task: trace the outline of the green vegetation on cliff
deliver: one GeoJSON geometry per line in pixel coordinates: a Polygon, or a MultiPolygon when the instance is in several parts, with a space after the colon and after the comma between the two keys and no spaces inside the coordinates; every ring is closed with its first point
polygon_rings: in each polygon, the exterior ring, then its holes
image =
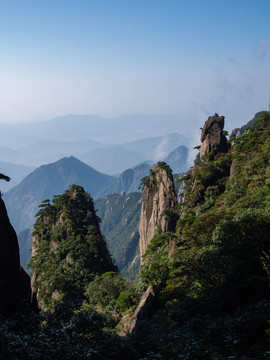
{"type": "Polygon", "coordinates": [[[178,205],[179,218],[174,233],[159,234],[154,237],[144,257],[144,264],[141,269],[138,285],[138,290],[144,290],[151,284],[158,286],[159,292],[155,307],[155,315],[148,324],[147,333],[143,331],[136,337],[139,345],[143,339],[146,348],[161,359],[227,359],[228,357],[236,359],[269,359],[269,339],[264,331],[269,328],[270,282],[270,164],[270,113],[263,113],[242,136],[234,139],[227,153],[210,153],[199,161],[198,165],[188,172],[184,202],[178,205]],[[172,253],[172,241],[178,245],[172,253]]]}
{"type": "MultiPolygon", "coordinates": [[[[163,214],[175,220],[176,225],[172,231],[163,233],[159,227],[143,257],[144,262],[135,285],[138,293],[116,272],[98,226],[98,222],[90,196],[79,186],[72,187],[62,195],[54,198],[53,203],[45,201],[40,209],[35,227],[36,251],[33,262],[39,299],[45,308],[53,306],[53,311],[33,315],[29,324],[21,315],[0,322],[0,329],[2,333],[2,353],[5,358],[23,358],[36,359],[98,359],[191,360],[225,360],[229,359],[246,360],[269,360],[270,338],[270,279],[270,114],[265,112],[245,128],[242,136],[233,138],[227,153],[218,153],[215,148],[205,156],[182,178],[186,185],[183,202],[174,209],[166,209],[163,214]],[[121,316],[127,313],[133,314],[139,297],[151,284],[155,292],[154,299],[137,318],[136,331],[122,339],[115,335],[115,327],[121,316]]],[[[129,201],[122,195],[106,197],[100,204],[100,216],[105,219],[108,214],[121,217],[129,207],[123,207],[129,201]],[[113,203],[114,198],[123,208],[114,213],[113,203]]],[[[107,217],[104,228],[113,233],[114,218],[107,217]]],[[[146,186],[159,186],[147,177],[143,181],[146,186]]],[[[112,244],[116,244],[118,236],[115,232],[112,244]]],[[[125,221],[120,229],[125,230],[125,221]]],[[[119,235],[119,243],[123,241],[119,235]]]]}
{"type": "Polygon", "coordinates": [[[85,192],[82,187],[74,185],[62,195],[54,197],[52,205],[48,199],[43,202],[37,215],[37,220],[34,226],[34,255],[31,262],[35,279],[34,286],[38,293],[38,298],[44,305],[49,306],[56,301],[82,297],[89,282],[93,280],[96,275],[99,275],[107,271],[115,271],[115,267],[108,251],[106,243],[100,231],[99,224],[99,220],[95,213],[93,202],[89,194],[85,192]]]}

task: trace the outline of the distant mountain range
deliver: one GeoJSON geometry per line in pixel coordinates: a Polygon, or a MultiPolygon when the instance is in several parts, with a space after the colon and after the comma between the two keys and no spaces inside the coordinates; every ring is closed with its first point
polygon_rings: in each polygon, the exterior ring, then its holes
{"type": "Polygon", "coordinates": [[[138,188],[140,184],[142,178],[148,175],[149,171],[152,167],[153,163],[149,162],[145,162],[133,168],[128,169],[123,172],[119,177],[116,182],[112,184],[108,187],[104,189],[99,193],[98,192],[97,198],[101,198],[105,196],[105,195],[117,193],[118,194],[124,191],[124,192],[128,193],[141,191],[138,188]]]}
{"type": "Polygon", "coordinates": [[[188,170],[189,166],[188,161],[189,149],[185,146],[180,145],[164,158],[164,161],[170,166],[174,173],[182,173],[188,170]]]}
{"type": "Polygon", "coordinates": [[[180,145],[190,146],[190,139],[178,133],[171,133],[163,136],[154,137],[150,137],[143,139],[137,140],[132,142],[120,144],[121,147],[127,150],[138,153],[147,160],[158,161],[163,159],[180,145]]]}
{"type": "MultiPolygon", "coordinates": [[[[84,139],[69,141],[52,140],[48,141],[42,140],[20,148],[14,149],[4,147],[0,147],[0,161],[29,166],[33,166],[37,167],[49,163],[55,162],[64,157],[74,156],[99,171],[111,175],[119,174],[125,170],[145,161],[157,162],[164,159],[173,151],[180,146],[188,143],[188,139],[177,133],[172,133],[165,136],[154,137],[146,138],[136,141],[119,145],[105,145],[90,139],[84,139]]],[[[182,166],[183,160],[181,160],[177,166],[182,166]]],[[[188,157],[188,151],[186,151],[186,157],[185,162],[188,157]]]]}
{"type": "Polygon", "coordinates": [[[190,139],[177,132],[182,128],[179,116],[169,115],[140,115],[126,116],[110,119],[92,115],[77,116],[70,115],[43,122],[10,124],[0,124],[0,161],[17,164],[37,167],[47,163],[55,162],[64,157],[74,156],[101,172],[112,175],[118,174],[129,168],[131,168],[144,161],[156,162],[162,160],[180,145],[191,148],[190,139]],[[169,128],[171,133],[167,134],[169,128]]]}
{"type": "Polygon", "coordinates": [[[94,115],[69,115],[61,117],[57,117],[47,121],[10,124],[0,124],[0,142],[1,146],[17,149],[31,144],[35,142],[44,140],[49,141],[71,141],[83,139],[92,139],[104,144],[120,144],[134,141],[140,139],[161,136],[168,134],[168,129],[172,132],[179,132],[190,120],[194,120],[194,115],[189,114],[183,115],[159,114],[161,115],[145,115],[138,114],[134,115],[127,115],[114,118],[106,118],[94,115]]]}
{"type": "MultiPolygon", "coordinates": [[[[122,172],[115,183],[114,183],[107,188],[102,190],[101,192],[97,194],[97,198],[100,198],[106,195],[116,193],[121,193],[123,190],[127,193],[141,191],[138,189],[141,182],[141,179],[149,174],[149,170],[153,167],[155,163],[150,161],[146,161],[132,168],[130,168],[122,172]]],[[[159,160],[165,161],[172,169],[174,173],[183,173],[187,171],[188,167],[188,148],[184,146],[179,146],[166,157],[159,160]]]]}
{"type": "Polygon", "coordinates": [[[120,173],[126,169],[135,165],[145,160],[145,158],[137,153],[126,150],[119,146],[108,146],[96,149],[83,154],[78,156],[78,158],[97,170],[111,175],[115,174],[120,173]]]}
{"type": "Polygon", "coordinates": [[[62,194],[70,185],[75,184],[82,185],[94,198],[96,194],[116,181],[114,177],[100,173],[84,163],[73,157],[64,158],[54,163],[42,166],[30,173],[21,183],[10,190],[5,194],[4,198],[11,222],[17,232],[24,230],[29,227],[31,228],[34,222],[34,217],[38,210],[38,206],[47,198],[52,199],[53,196],[62,194]]]}

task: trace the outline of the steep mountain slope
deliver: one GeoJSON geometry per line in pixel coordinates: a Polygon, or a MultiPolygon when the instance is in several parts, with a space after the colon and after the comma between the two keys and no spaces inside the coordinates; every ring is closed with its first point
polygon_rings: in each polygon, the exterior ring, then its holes
{"type": "Polygon", "coordinates": [[[17,185],[29,174],[36,168],[32,166],[30,166],[20,165],[6,162],[0,161],[0,166],[1,172],[5,173],[6,174],[11,178],[10,182],[1,183],[0,189],[4,192],[8,191],[8,190],[17,185]]]}
{"type": "MultiPolygon", "coordinates": [[[[170,167],[172,169],[173,173],[181,173],[186,172],[190,164],[188,164],[188,159],[189,151],[187,147],[180,145],[169,154],[164,160],[170,167]]],[[[159,159],[162,160],[164,159],[159,159]]]]}
{"type": "Polygon", "coordinates": [[[41,166],[30,174],[18,185],[5,194],[5,200],[10,216],[11,221],[17,232],[19,232],[33,225],[34,221],[34,217],[38,209],[39,204],[45,199],[50,199],[56,194],[62,193],[71,185],[76,183],[84,187],[94,197],[101,189],[106,187],[114,182],[115,178],[98,172],[74,157],[64,158],[54,163],[41,166]]]}
{"type": "Polygon", "coordinates": [[[63,195],[55,196],[52,204],[46,200],[41,207],[34,228],[32,263],[33,272],[32,285],[37,293],[37,297],[42,306],[49,307],[56,302],[76,298],[76,299],[83,298],[85,290],[89,283],[98,274],[116,270],[99,227],[99,220],[95,213],[94,205],[90,196],[81,186],[73,185],[70,189],[65,191],[63,195]]]}
{"type": "Polygon", "coordinates": [[[116,182],[104,190],[101,191],[97,196],[97,198],[101,198],[106,195],[108,194],[112,194],[116,193],[119,194],[123,191],[127,193],[140,191],[139,186],[141,182],[141,179],[148,174],[149,170],[151,167],[150,162],[146,162],[142,164],[135,167],[134,168],[125,170],[119,177],[116,182]]]}
{"type": "Polygon", "coordinates": [[[105,237],[109,248],[119,270],[124,276],[130,280],[134,280],[138,272],[140,263],[139,256],[139,235],[138,228],[141,204],[141,193],[137,193],[135,192],[127,194],[123,192],[120,194],[114,194],[108,195],[101,199],[95,201],[95,206],[97,210],[97,214],[101,220],[101,230],[105,237]]]}
{"type": "MultiPolygon", "coordinates": [[[[152,161],[146,161],[132,168],[127,169],[123,171],[115,183],[100,192],[97,196],[97,198],[101,198],[108,194],[118,193],[119,194],[123,191],[127,193],[141,191],[140,185],[141,183],[141,179],[149,174],[149,170],[155,165],[152,161]]],[[[174,176],[179,173],[182,173],[186,171],[188,167],[188,149],[183,146],[179,146],[166,157],[164,161],[169,164],[174,173],[174,176]]],[[[177,176],[174,180],[177,181],[177,176]]],[[[179,185],[176,186],[179,187],[179,185]]]]}
{"type": "MultiPolygon", "coordinates": [[[[202,135],[202,141],[206,141],[201,159],[182,179],[185,183],[185,192],[181,204],[175,209],[171,207],[170,216],[180,216],[175,228],[169,232],[160,230],[152,239],[143,257],[144,263],[141,269],[138,284],[138,289],[149,291],[149,286],[156,289],[154,307],[148,308],[148,318],[137,325],[135,336],[139,344],[144,343],[144,352],[154,354],[163,359],[178,359],[180,354],[183,359],[224,359],[232,357],[242,359],[268,359],[269,333],[267,320],[270,315],[269,307],[270,299],[269,283],[270,265],[270,185],[269,180],[270,168],[269,164],[270,132],[270,114],[266,111],[243,135],[233,140],[233,145],[229,146],[222,136],[224,123],[216,113],[217,122],[209,118],[203,129],[203,134],[210,134],[207,138],[202,135]]],[[[149,179],[145,186],[159,186],[153,179],[149,179]]]]}

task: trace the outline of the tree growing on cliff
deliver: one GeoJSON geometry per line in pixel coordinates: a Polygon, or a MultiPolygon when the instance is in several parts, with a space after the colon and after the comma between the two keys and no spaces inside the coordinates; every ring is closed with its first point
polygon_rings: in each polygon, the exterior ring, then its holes
{"type": "Polygon", "coordinates": [[[41,205],[37,220],[34,226],[34,253],[31,264],[35,275],[34,287],[38,292],[39,301],[46,307],[51,307],[53,303],[68,299],[83,299],[85,290],[90,281],[94,280],[95,276],[108,271],[115,271],[116,268],[112,260],[105,241],[101,233],[99,226],[99,218],[96,216],[93,202],[90,196],[81,186],[73,185],[62,195],[54,197],[52,204],[46,201],[41,205]]]}
{"type": "Polygon", "coordinates": [[[11,180],[11,178],[10,177],[5,175],[1,173],[0,174],[0,180],[4,180],[7,181],[7,182],[11,180]]]}

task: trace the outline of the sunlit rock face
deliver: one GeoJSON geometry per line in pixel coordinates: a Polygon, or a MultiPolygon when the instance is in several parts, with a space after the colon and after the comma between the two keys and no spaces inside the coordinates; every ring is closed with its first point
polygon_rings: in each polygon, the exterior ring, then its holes
{"type": "Polygon", "coordinates": [[[16,311],[20,309],[26,305],[31,303],[31,293],[30,278],[20,265],[18,241],[16,233],[9,220],[5,205],[0,195],[0,313],[4,314],[16,311]]]}
{"type": "Polygon", "coordinates": [[[223,133],[224,123],[224,116],[219,116],[215,112],[215,115],[209,117],[207,121],[206,121],[202,130],[201,138],[201,142],[200,157],[201,158],[206,154],[210,152],[213,148],[217,148],[217,152],[227,152],[227,139],[223,133]]]}
{"type": "Polygon", "coordinates": [[[159,231],[164,232],[173,230],[170,221],[164,212],[164,210],[169,209],[174,210],[177,202],[174,188],[173,177],[166,170],[156,165],[151,171],[148,185],[143,187],[142,202],[141,213],[139,225],[140,241],[140,247],[141,265],[142,263],[142,256],[145,252],[153,236],[159,231]]]}

